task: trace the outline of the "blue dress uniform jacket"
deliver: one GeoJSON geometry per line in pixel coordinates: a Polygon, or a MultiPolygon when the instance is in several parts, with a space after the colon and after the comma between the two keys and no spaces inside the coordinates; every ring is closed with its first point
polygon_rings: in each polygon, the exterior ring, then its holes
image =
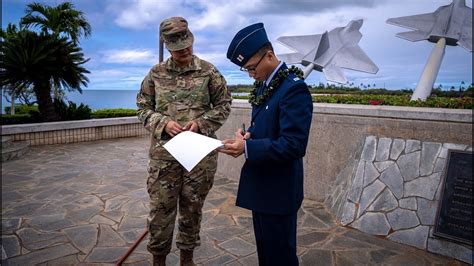
{"type": "MultiPolygon", "coordinates": [[[[303,199],[303,163],[302,159],[305,155],[311,123],[313,106],[311,96],[306,84],[291,73],[264,103],[252,109],[252,121],[249,130],[252,138],[246,141],[247,157],[241,172],[241,177],[237,196],[236,205],[254,211],[262,213],[285,215],[296,212],[299,208],[303,199]]],[[[288,67],[283,64],[280,69],[284,69],[288,67]]]]}

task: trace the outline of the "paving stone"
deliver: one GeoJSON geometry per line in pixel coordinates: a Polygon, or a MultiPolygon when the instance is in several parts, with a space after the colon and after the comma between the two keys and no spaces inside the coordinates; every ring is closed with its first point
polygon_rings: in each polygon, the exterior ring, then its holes
{"type": "Polygon", "coordinates": [[[449,241],[438,239],[432,238],[428,238],[428,245],[427,249],[431,252],[457,258],[462,261],[471,265],[473,264],[473,251],[471,246],[471,248],[449,241]]]}
{"type": "Polygon", "coordinates": [[[406,140],[405,152],[406,154],[411,153],[415,151],[417,151],[421,149],[421,142],[418,140],[406,140]]]}
{"type": "Polygon", "coordinates": [[[242,235],[244,233],[248,231],[246,230],[236,226],[225,226],[227,227],[213,228],[207,230],[208,235],[212,238],[217,240],[219,242],[223,242],[232,238],[236,236],[242,235]]]}
{"type": "Polygon", "coordinates": [[[2,235],[5,234],[10,234],[19,229],[20,227],[21,222],[21,218],[13,218],[9,219],[2,219],[1,229],[2,235]]]}
{"type": "Polygon", "coordinates": [[[359,249],[361,250],[339,251],[335,251],[335,265],[342,266],[364,265],[373,264],[373,262],[367,259],[371,257],[369,255],[369,251],[367,250],[359,249]]]}
{"type": "Polygon", "coordinates": [[[68,256],[62,257],[48,261],[43,263],[37,264],[39,266],[69,266],[80,265],[80,262],[78,258],[78,255],[70,255],[68,256]]]}
{"type": "Polygon", "coordinates": [[[252,217],[244,217],[240,216],[238,217],[234,217],[234,218],[239,226],[246,229],[253,230],[253,222],[252,217]]]}
{"type": "Polygon", "coordinates": [[[111,226],[116,224],[116,222],[112,220],[101,215],[95,215],[94,217],[90,219],[90,223],[98,224],[102,224],[111,225],[111,226]]]}
{"type": "Polygon", "coordinates": [[[319,265],[333,265],[332,252],[328,250],[324,250],[318,249],[314,248],[316,249],[309,249],[306,253],[301,256],[301,265],[303,266],[307,265],[308,266],[314,266],[315,261],[316,263],[317,261],[319,265]]]}
{"type": "Polygon", "coordinates": [[[407,197],[414,196],[418,197],[422,197],[429,200],[433,200],[438,187],[440,183],[440,177],[441,177],[440,173],[434,173],[427,177],[420,177],[412,181],[404,183],[404,196],[407,197]]]}
{"type": "Polygon", "coordinates": [[[415,211],[408,210],[399,208],[398,208],[393,211],[387,213],[386,215],[391,226],[393,230],[398,231],[396,230],[411,228],[416,226],[420,224],[420,221],[419,221],[415,211]]]}
{"type": "Polygon", "coordinates": [[[364,174],[365,162],[362,160],[360,160],[357,168],[356,173],[352,181],[352,184],[348,194],[348,199],[355,203],[359,203],[360,198],[363,188],[363,178],[364,174]]]}
{"type": "Polygon", "coordinates": [[[64,214],[57,214],[53,215],[42,215],[31,217],[31,218],[27,220],[27,223],[31,225],[31,226],[43,231],[54,231],[73,226],[73,222],[65,218],[64,214]]]}
{"type": "Polygon", "coordinates": [[[307,246],[311,246],[316,243],[323,241],[328,238],[329,234],[328,232],[310,232],[310,233],[298,235],[297,237],[297,241],[298,245],[307,246]]]}
{"type": "Polygon", "coordinates": [[[328,212],[329,211],[320,206],[316,206],[314,207],[305,207],[305,211],[306,210],[308,214],[310,214],[320,220],[324,223],[329,226],[331,226],[335,224],[335,220],[332,214],[328,212]]]}
{"type": "Polygon", "coordinates": [[[2,191],[1,195],[2,201],[2,205],[4,206],[8,203],[18,201],[24,199],[25,197],[21,194],[15,191],[2,191]]]}
{"type": "Polygon", "coordinates": [[[430,175],[433,171],[435,163],[435,161],[441,149],[441,143],[424,142],[422,145],[421,157],[420,166],[420,174],[421,176],[425,176],[430,175]]]}
{"type": "Polygon", "coordinates": [[[388,138],[380,138],[378,142],[375,161],[385,161],[389,159],[390,150],[391,142],[392,144],[392,139],[388,138]]]}
{"type": "Polygon", "coordinates": [[[383,172],[382,172],[380,177],[379,180],[383,182],[387,186],[397,199],[399,199],[403,197],[403,179],[397,164],[394,164],[389,167],[383,172]]]}
{"type": "Polygon", "coordinates": [[[99,224],[99,237],[98,241],[97,246],[102,247],[110,247],[121,246],[125,246],[126,242],[121,238],[119,234],[114,231],[110,226],[101,224],[100,226],[99,224]]]}
{"type": "Polygon", "coordinates": [[[401,139],[394,139],[392,143],[392,148],[391,146],[390,154],[389,158],[396,161],[405,148],[405,140],[401,139]]]}
{"type": "Polygon", "coordinates": [[[400,156],[400,157],[397,161],[398,167],[402,176],[404,181],[409,181],[414,179],[420,176],[420,157],[421,151],[416,151],[418,152],[415,152],[400,156]]]}
{"type": "Polygon", "coordinates": [[[33,265],[41,263],[74,254],[78,253],[79,251],[75,249],[72,245],[68,244],[58,245],[35,251],[29,253],[24,255],[15,257],[7,260],[7,265],[33,265]]]}
{"type": "Polygon", "coordinates": [[[28,203],[17,206],[13,209],[8,210],[4,212],[2,211],[2,218],[28,218],[34,216],[36,210],[40,208],[40,207],[44,205],[44,203],[28,203]]]}
{"type": "Polygon", "coordinates": [[[210,238],[206,235],[205,234],[201,234],[201,245],[195,249],[194,256],[194,260],[199,263],[207,261],[217,256],[224,255],[226,251],[224,251],[216,245],[212,238],[210,238]]]}
{"type": "Polygon", "coordinates": [[[233,238],[231,239],[226,241],[220,244],[218,244],[220,247],[224,249],[228,252],[236,256],[241,257],[247,256],[253,252],[255,252],[256,248],[255,246],[239,238],[233,238]]]}
{"type": "Polygon", "coordinates": [[[386,187],[384,183],[383,183],[378,180],[377,180],[372,183],[372,184],[365,188],[364,189],[362,194],[360,203],[358,211],[357,217],[359,217],[364,213],[366,209],[377,197],[384,189],[386,187]]]}
{"type": "Polygon", "coordinates": [[[2,187],[12,185],[19,185],[23,183],[25,183],[32,182],[33,178],[29,176],[23,175],[12,174],[6,173],[2,173],[2,180],[1,178],[2,187]]]}
{"type": "Polygon", "coordinates": [[[383,249],[379,250],[375,250],[370,252],[370,257],[371,257],[373,262],[378,265],[385,263],[390,257],[397,255],[397,253],[387,249],[383,249]]]}
{"type": "Polygon", "coordinates": [[[364,176],[364,187],[365,187],[373,182],[376,178],[380,176],[380,174],[377,170],[372,163],[367,162],[365,165],[364,176]]]}
{"type": "Polygon", "coordinates": [[[403,198],[399,200],[399,204],[401,208],[412,210],[417,210],[418,208],[416,197],[406,197],[408,198],[403,198]]]}
{"type": "Polygon", "coordinates": [[[434,167],[433,172],[443,172],[446,165],[446,159],[440,158],[438,157],[436,160],[435,166],[434,167]]]}
{"type": "Polygon", "coordinates": [[[345,226],[353,222],[356,216],[356,205],[353,203],[347,200],[344,206],[341,218],[341,224],[345,226]]]}
{"type": "Polygon", "coordinates": [[[131,216],[140,217],[138,216],[148,215],[149,211],[148,207],[146,206],[149,205],[144,203],[144,202],[137,200],[132,200],[122,205],[122,206],[121,210],[128,215],[131,216]]]}
{"type": "Polygon", "coordinates": [[[421,224],[426,225],[430,225],[430,226],[434,225],[436,217],[439,201],[435,200],[435,201],[428,200],[423,198],[417,198],[418,207],[417,212],[418,216],[420,220],[421,224]]]}
{"type": "Polygon", "coordinates": [[[388,188],[385,188],[383,191],[376,199],[367,209],[369,211],[374,211],[378,212],[383,211],[385,212],[390,211],[398,207],[398,201],[388,188]]]}
{"type": "Polygon", "coordinates": [[[369,162],[373,162],[375,158],[376,154],[377,144],[377,138],[374,136],[367,136],[365,140],[365,142],[363,150],[361,156],[361,160],[367,161],[369,162]]]}
{"type": "Polygon", "coordinates": [[[113,211],[116,210],[120,210],[122,206],[130,200],[128,197],[122,196],[121,195],[108,199],[105,203],[105,207],[104,211],[107,212],[113,211]]]}
{"type": "Polygon", "coordinates": [[[121,211],[113,211],[109,212],[101,212],[100,214],[118,223],[121,221],[124,215],[125,214],[121,211]]]}
{"type": "Polygon", "coordinates": [[[258,256],[255,252],[254,254],[248,256],[244,258],[238,260],[242,265],[249,266],[259,266],[258,261],[258,256]]]}
{"type": "Polygon", "coordinates": [[[95,247],[92,251],[88,256],[85,261],[87,262],[106,263],[104,262],[114,263],[124,254],[127,252],[128,248],[124,247],[95,247]]]}
{"type": "Polygon", "coordinates": [[[439,155],[440,158],[447,158],[448,152],[448,150],[465,150],[468,146],[463,144],[445,143],[444,143],[442,147],[442,149],[439,155]]]}
{"type": "Polygon", "coordinates": [[[208,228],[212,228],[224,226],[234,226],[235,224],[231,216],[219,214],[220,215],[215,216],[207,223],[203,226],[201,227],[208,228]]]}
{"type": "Polygon", "coordinates": [[[42,249],[43,248],[54,245],[54,244],[67,242],[67,239],[64,234],[56,232],[49,232],[45,233],[45,232],[38,231],[32,228],[23,228],[19,230],[18,229],[17,234],[20,238],[23,246],[30,250],[42,249]]]}
{"type": "MultiPolygon", "coordinates": [[[[18,164],[9,163],[2,165],[2,175],[11,174],[31,177],[34,181],[14,182],[2,187],[2,197],[8,196],[7,202],[2,202],[2,215],[4,219],[15,219],[9,233],[2,233],[2,237],[13,233],[14,228],[20,233],[20,224],[28,227],[28,218],[40,215],[56,215],[66,213],[66,218],[75,223],[71,228],[87,225],[101,224],[118,233],[125,242],[123,251],[117,251],[112,247],[99,247],[111,249],[92,249],[88,255],[74,247],[73,242],[63,229],[57,239],[52,231],[35,239],[30,245],[45,246],[40,250],[28,250],[24,245],[23,241],[19,241],[21,254],[1,264],[16,265],[115,265],[116,261],[115,257],[121,256],[130,245],[137,240],[145,228],[140,225],[141,218],[145,226],[148,209],[148,195],[143,181],[146,176],[147,154],[149,137],[141,138],[118,139],[63,145],[32,147],[31,156],[26,157],[18,164]],[[121,196],[126,203],[118,202],[119,210],[104,212],[106,201],[121,196]],[[59,254],[50,248],[58,246],[64,247],[64,242],[75,251],[71,254],[59,254]],[[15,217],[4,215],[12,212],[25,214],[15,217]],[[97,189],[101,192],[99,196],[91,195],[97,189]],[[41,200],[31,198],[42,193],[41,200]],[[16,264],[8,263],[13,259],[18,260],[16,264]],[[127,221],[126,215],[135,219],[127,221]],[[100,262],[91,261],[96,257],[100,262]],[[46,253],[37,252],[46,249],[46,253]],[[105,189],[116,186],[120,188],[105,189]]],[[[337,251],[328,250],[330,264],[346,265],[347,259],[353,256],[352,261],[365,265],[379,264],[420,265],[459,265],[460,262],[417,249],[352,229],[338,226],[331,211],[324,203],[306,200],[298,213],[298,243],[297,252],[300,258],[301,265],[314,265],[315,261],[326,262],[325,257],[304,261],[303,256],[311,259],[310,250],[317,249],[333,240],[340,247],[337,251]],[[393,256],[385,255],[382,263],[375,263],[373,250],[396,252],[393,256]],[[363,243],[364,248],[353,249],[346,237],[357,243],[363,243]],[[313,246],[302,246],[303,242],[313,242],[313,246]],[[327,238],[317,241],[321,237],[326,232],[327,238]],[[343,250],[347,244],[352,251],[343,250]]],[[[217,246],[220,242],[212,237],[208,237],[208,230],[224,230],[235,227],[244,231],[235,237],[256,246],[251,221],[251,212],[234,206],[238,182],[221,176],[216,176],[216,182],[206,202],[203,218],[201,236],[202,244],[196,251],[195,255],[200,265],[212,265],[213,260],[216,264],[245,265],[258,265],[256,250],[244,257],[237,257],[217,246]],[[214,202],[219,206],[212,205],[209,201],[214,199],[226,199],[214,202]]],[[[124,265],[151,265],[151,256],[146,249],[147,238],[138,245],[131,256],[132,260],[124,265]]],[[[178,251],[173,240],[172,253],[167,256],[167,265],[179,265],[178,251]]],[[[372,164],[379,170],[383,162],[372,164]]],[[[394,139],[389,155],[397,143],[394,139]]],[[[364,169],[361,170],[362,182],[363,187],[364,169]]],[[[438,188],[435,198],[439,197],[440,193],[438,188]]],[[[345,202],[346,198],[341,197],[340,202],[345,202]]],[[[343,193],[343,189],[332,192],[343,193]]],[[[7,253],[3,249],[4,259],[7,253]]],[[[346,182],[354,182],[348,178],[346,182]]]]}
{"type": "Polygon", "coordinates": [[[380,162],[375,162],[374,164],[376,168],[379,171],[377,172],[382,172],[396,162],[392,161],[382,161],[380,162]]]}
{"type": "Polygon", "coordinates": [[[300,226],[302,228],[324,229],[328,229],[332,227],[332,225],[327,225],[329,224],[325,223],[319,219],[310,215],[306,215],[300,226]]]}
{"type": "Polygon", "coordinates": [[[68,237],[71,241],[73,245],[85,254],[88,254],[97,243],[98,231],[98,226],[94,224],[85,225],[77,226],[69,228],[63,230],[68,237]]]}
{"type": "Polygon", "coordinates": [[[124,217],[121,223],[120,222],[119,230],[124,231],[126,231],[132,229],[143,229],[147,228],[147,219],[145,218],[136,217],[124,216],[124,217]]]}
{"type": "Polygon", "coordinates": [[[416,228],[397,231],[389,235],[388,238],[393,241],[413,246],[422,249],[426,249],[429,227],[427,226],[417,226],[416,228]]]}
{"type": "Polygon", "coordinates": [[[343,236],[334,236],[334,237],[325,243],[323,247],[328,250],[334,251],[347,250],[362,249],[371,248],[372,246],[366,243],[357,240],[352,238],[350,238],[343,236]]]}
{"type": "Polygon", "coordinates": [[[19,255],[20,255],[21,249],[20,243],[18,239],[15,235],[3,235],[2,233],[1,238],[2,256],[2,260],[13,257],[19,255]],[[5,254],[2,253],[4,252],[5,254]]]}
{"type": "Polygon", "coordinates": [[[390,226],[384,214],[378,213],[366,213],[357,220],[351,224],[351,227],[355,228],[367,233],[375,235],[382,235],[384,236],[388,234],[390,230],[390,226]]]}

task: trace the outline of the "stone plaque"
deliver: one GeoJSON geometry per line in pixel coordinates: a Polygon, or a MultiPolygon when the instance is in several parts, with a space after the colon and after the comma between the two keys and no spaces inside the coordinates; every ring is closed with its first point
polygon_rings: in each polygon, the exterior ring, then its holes
{"type": "Polygon", "coordinates": [[[438,209],[434,231],[433,235],[461,242],[472,246],[473,240],[473,217],[472,213],[473,201],[473,197],[472,152],[449,150],[446,165],[443,176],[444,180],[441,193],[440,203],[438,209]]]}

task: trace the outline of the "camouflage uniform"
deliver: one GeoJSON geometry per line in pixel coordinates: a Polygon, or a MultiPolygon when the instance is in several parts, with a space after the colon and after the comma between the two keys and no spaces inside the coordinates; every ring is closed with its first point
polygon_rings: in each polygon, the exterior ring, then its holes
{"type": "Polygon", "coordinates": [[[148,131],[152,133],[149,155],[150,159],[148,171],[147,189],[150,197],[150,214],[148,220],[148,227],[150,234],[148,249],[153,255],[164,255],[170,252],[176,214],[177,203],[179,206],[178,232],[176,242],[179,249],[184,250],[191,250],[200,244],[199,232],[202,214],[201,210],[205,199],[212,185],[217,165],[217,153],[213,152],[204,158],[191,172],[187,172],[162,146],[171,138],[164,130],[166,123],[171,120],[178,122],[182,126],[192,120],[197,122],[201,134],[211,137],[216,138],[215,132],[226,120],[230,112],[231,97],[224,78],[213,65],[193,55],[191,64],[184,68],[180,68],[170,59],[154,66],[142,82],[140,91],[137,96],[138,117],[148,131]]]}

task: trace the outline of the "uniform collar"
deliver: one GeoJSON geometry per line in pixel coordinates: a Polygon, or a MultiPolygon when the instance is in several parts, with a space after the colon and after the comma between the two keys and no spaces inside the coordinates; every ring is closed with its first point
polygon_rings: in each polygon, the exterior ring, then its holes
{"type": "Polygon", "coordinates": [[[192,71],[196,71],[201,69],[201,64],[200,60],[196,55],[192,55],[192,59],[190,64],[187,66],[183,68],[184,67],[179,67],[171,58],[171,57],[167,59],[165,65],[167,70],[183,73],[183,72],[192,71]]]}
{"type": "Polygon", "coordinates": [[[266,81],[265,79],[265,86],[268,86],[271,81],[273,77],[276,73],[281,67],[283,65],[283,61],[280,61],[279,65],[276,67],[267,79],[266,81]]]}

